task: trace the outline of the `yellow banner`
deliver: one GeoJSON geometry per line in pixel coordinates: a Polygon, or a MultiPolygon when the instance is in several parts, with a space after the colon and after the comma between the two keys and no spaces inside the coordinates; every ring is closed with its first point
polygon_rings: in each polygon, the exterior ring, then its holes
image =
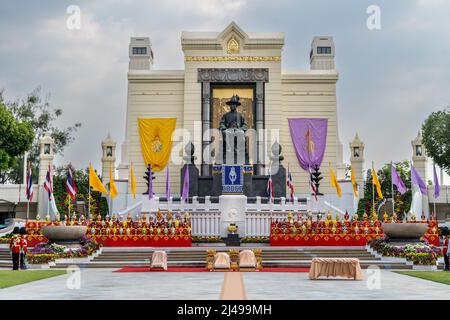
{"type": "Polygon", "coordinates": [[[166,166],[170,156],[172,145],[172,135],[176,126],[176,118],[138,118],[138,125],[142,152],[146,165],[151,164],[153,171],[157,172],[162,170],[166,166]]]}

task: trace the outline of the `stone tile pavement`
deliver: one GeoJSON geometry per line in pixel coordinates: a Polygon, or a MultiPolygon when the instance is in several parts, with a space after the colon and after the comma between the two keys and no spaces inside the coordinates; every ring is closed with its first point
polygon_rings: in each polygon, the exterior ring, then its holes
{"type": "MultiPolygon", "coordinates": [[[[178,273],[151,272],[137,273],[116,273],[111,269],[81,269],[79,289],[69,289],[67,283],[71,287],[77,287],[77,278],[72,275],[64,275],[25,284],[0,290],[0,299],[153,299],[172,299],[176,300],[197,299],[219,299],[224,276],[222,272],[178,273]]],[[[380,289],[368,290],[366,281],[334,280],[308,280],[308,273],[269,273],[263,272],[243,273],[244,283],[248,299],[343,299],[347,300],[368,299],[450,299],[450,286],[394,273],[387,270],[380,270],[380,289]]]]}

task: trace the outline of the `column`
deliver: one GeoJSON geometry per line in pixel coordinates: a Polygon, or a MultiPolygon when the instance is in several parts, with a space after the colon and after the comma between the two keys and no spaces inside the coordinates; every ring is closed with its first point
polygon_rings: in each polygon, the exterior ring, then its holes
{"type": "Polygon", "coordinates": [[[257,142],[257,152],[256,175],[263,175],[264,148],[264,139],[261,139],[265,136],[263,135],[264,123],[264,82],[256,82],[256,120],[257,142]]]}
{"type": "MultiPolygon", "coordinates": [[[[210,128],[210,82],[202,82],[202,135],[210,128]]],[[[201,175],[211,175],[210,169],[210,165],[206,163],[203,157],[203,152],[208,145],[209,145],[210,141],[209,135],[205,140],[202,136],[202,156],[201,175]]]]}

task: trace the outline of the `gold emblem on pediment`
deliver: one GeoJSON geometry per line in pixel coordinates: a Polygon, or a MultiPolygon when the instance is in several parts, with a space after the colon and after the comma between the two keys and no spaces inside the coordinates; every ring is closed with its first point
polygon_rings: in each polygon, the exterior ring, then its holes
{"type": "Polygon", "coordinates": [[[240,50],[240,46],[238,41],[233,37],[231,37],[228,42],[227,45],[227,53],[230,54],[238,54],[240,50]]]}

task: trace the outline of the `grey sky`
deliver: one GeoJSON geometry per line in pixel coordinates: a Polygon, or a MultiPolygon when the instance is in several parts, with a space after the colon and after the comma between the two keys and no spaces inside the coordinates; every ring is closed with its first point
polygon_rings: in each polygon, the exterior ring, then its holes
{"type": "Polygon", "coordinates": [[[440,0],[366,1],[316,1],[210,0],[174,0],[156,1],[106,0],[97,1],[2,1],[0,9],[0,87],[5,89],[7,98],[11,99],[24,96],[40,84],[44,93],[51,92],[51,102],[64,110],[62,125],[82,122],[83,126],[77,135],[76,140],[66,151],[64,159],[57,159],[58,165],[70,161],[76,166],[86,166],[91,160],[96,167],[100,167],[100,143],[109,131],[120,147],[124,135],[127,85],[128,47],[130,36],[150,36],[155,54],[154,69],[182,69],[183,65],[180,37],[182,30],[203,31],[221,31],[233,20],[245,30],[252,32],[275,31],[284,32],[286,41],[283,56],[283,69],[309,69],[309,44],[315,35],[332,35],[336,45],[336,63],[340,76],[337,89],[340,138],[344,145],[344,161],[348,160],[348,144],[357,131],[366,145],[366,167],[373,159],[377,167],[386,162],[409,159],[412,153],[410,144],[427,115],[450,104],[450,1],[440,0]],[[373,3],[381,7],[381,30],[371,31],[366,28],[366,8],[373,3]],[[74,4],[81,8],[81,30],[66,29],[67,7],[74,4]]]}

